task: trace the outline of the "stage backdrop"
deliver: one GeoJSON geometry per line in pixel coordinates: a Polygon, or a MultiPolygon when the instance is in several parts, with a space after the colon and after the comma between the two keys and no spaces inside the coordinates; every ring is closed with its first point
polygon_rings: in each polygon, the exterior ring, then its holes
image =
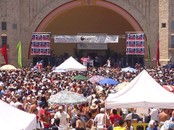
{"type": "Polygon", "coordinates": [[[145,48],[144,46],[145,42],[145,38],[144,33],[127,33],[126,42],[126,55],[144,55],[145,53],[145,48]]]}
{"type": "Polygon", "coordinates": [[[31,50],[31,55],[50,55],[50,33],[38,33],[36,32],[32,34],[32,38],[31,43],[32,41],[31,50]]]}

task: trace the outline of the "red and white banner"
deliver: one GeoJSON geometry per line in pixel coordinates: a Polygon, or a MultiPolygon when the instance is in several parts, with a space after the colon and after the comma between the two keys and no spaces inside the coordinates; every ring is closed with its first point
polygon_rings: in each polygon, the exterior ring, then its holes
{"type": "Polygon", "coordinates": [[[141,34],[135,33],[129,33],[131,34],[127,34],[126,41],[126,55],[144,55],[145,53],[145,48],[144,46],[145,42],[145,38],[144,33],[139,33],[141,34]]]}
{"type": "Polygon", "coordinates": [[[32,35],[32,39],[31,43],[32,41],[31,50],[31,55],[50,55],[50,33],[33,33],[32,35]]]}

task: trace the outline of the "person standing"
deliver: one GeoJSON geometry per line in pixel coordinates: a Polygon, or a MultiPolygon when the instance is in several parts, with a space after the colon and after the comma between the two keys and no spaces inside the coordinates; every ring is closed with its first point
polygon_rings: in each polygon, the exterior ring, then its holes
{"type": "Polygon", "coordinates": [[[105,108],[101,108],[100,111],[101,112],[97,114],[94,119],[94,122],[97,128],[97,130],[103,130],[105,128],[106,124],[107,121],[104,120],[109,120],[109,119],[105,113],[105,108]]]}
{"type": "Polygon", "coordinates": [[[69,117],[68,113],[63,110],[63,106],[59,106],[58,111],[58,113],[57,111],[54,117],[56,119],[60,118],[58,119],[60,119],[59,130],[67,130],[69,126],[69,121],[70,115],[69,117]]]}
{"type": "Polygon", "coordinates": [[[112,109],[112,114],[110,116],[111,123],[114,124],[114,120],[116,120],[120,121],[121,120],[121,116],[117,114],[117,110],[116,109],[112,109]]]}
{"type": "Polygon", "coordinates": [[[40,120],[42,124],[43,122],[44,129],[42,130],[49,130],[49,129],[51,125],[51,115],[49,111],[48,110],[48,105],[46,104],[45,103],[42,107],[42,108],[39,113],[40,115],[40,120]]]}

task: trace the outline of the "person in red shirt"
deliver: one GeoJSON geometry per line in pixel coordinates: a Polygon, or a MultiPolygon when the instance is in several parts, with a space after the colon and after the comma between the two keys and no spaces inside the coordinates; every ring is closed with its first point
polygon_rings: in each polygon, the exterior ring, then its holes
{"type": "Polygon", "coordinates": [[[47,105],[43,105],[41,111],[40,109],[40,114],[39,114],[40,116],[40,120],[43,124],[44,126],[44,130],[48,130],[50,128],[51,124],[51,115],[49,111],[48,110],[48,106],[47,105]]]}
{"type": "Polygon", "coordinates": [[[121,116],[117,114],[117,110],[115,108],[114,110],[113,108],[112,113],[110,116],[111,123],[114,124],[114,120],[116,120],[120,121],[122,117],[121,116]]]}

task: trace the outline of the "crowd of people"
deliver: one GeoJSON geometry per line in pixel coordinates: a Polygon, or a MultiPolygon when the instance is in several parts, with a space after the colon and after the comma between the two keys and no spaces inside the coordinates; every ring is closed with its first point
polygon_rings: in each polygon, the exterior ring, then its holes
{"type": "Polygon", "coordinates": [[[80,74],[84,75],[89,78],[95,75],[98,75],[115,79],[120,83],[125,82],[129,82],[133,79],[145,68],[151,76],[161,85],[174,85],[174,69],[166,69],[161,67],[155,68],[148,68],[136,65],[137,72],[133,73],[129,72],[122,72],[119,66],[114,68],[109,65],[98,67],[88,67],[88,70],[85,72],[73,72],[75,71],[60,73],[52,73],[52,68],[48,66],[48,67],[38,69],[34,69],[34,67],[25,68],[18,70],[5,71],[1,70],[0,73],[0,99],[14,107],[26,112],[36,114],[37,120],[37,129],[40,130],[63,130],[70,129],[85,130],[96,129],[101,130],[105,128],[109,130],[133,130],[132,122],[144,122],[149,123],[147,130],[156,130],[160,128],[158,126],[162,121],[164,125],[160,129],[174,129],[174,111],[170,109],[149,109],[149,114],[145,116],[147,118],[143,118],[140,114],[136,113],[136,108],[126,109],[105,109],[105,100],[110,93],[116,93],[115,86],[113,85],[107,85],[101,86],[97,83],[91,82],[87,80],[75,80],[71,78],[74,76],[80,74]],[[48,102],[48,99],[53,95],[63,90],[66,90],[75,92],[81,94],[88,99],[88,102],[84,104],[70,105],[68,106],[55,104],[51,106],[48,102]],[[131,118],[128,118],[130,113],[132,113],[131,118]]]}

